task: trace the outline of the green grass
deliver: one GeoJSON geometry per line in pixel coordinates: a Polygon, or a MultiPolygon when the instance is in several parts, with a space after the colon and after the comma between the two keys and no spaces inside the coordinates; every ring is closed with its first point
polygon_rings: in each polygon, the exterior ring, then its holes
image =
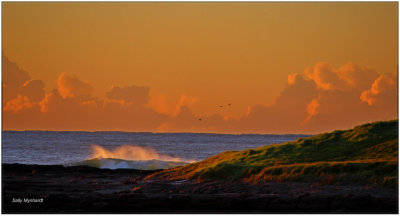
{"type": "Polygon", "coordinates": [[[286,181],[318,181],[322,183],[344,183],[365,184],[378,186],[397,187],[398,183],[398,120],[378,122],[358,126],[350,130],[335,131],[306,138],[300,138],[292,142],[271,145],[243,151],[227,151],[199,162],[184,166],[166,170],[154,174],[148,178],[163,178],[172,180],[183,179],[213,180],[218,179],[241,179],[249,182],[286,181]]]}

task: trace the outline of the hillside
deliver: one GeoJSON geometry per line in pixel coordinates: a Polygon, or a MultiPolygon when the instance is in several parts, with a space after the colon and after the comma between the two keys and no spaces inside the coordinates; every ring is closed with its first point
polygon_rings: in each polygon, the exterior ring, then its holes
{"type": "Polygon", "coordinates": [[[391,187],[397,187],[398,183],[398,120],[378,122],[361,125],[349,130],[340,130],[322,134],[285,143],[271,145],[243,151],[227,151],[197,163],[162,171],[149,176],[148,178],[159,178],[172,180],[185,179],[198,179],[199,181],[219,179],[232,180],[241,179],[245,181],[254,183],[272,181],[315,181],[325,184],[338,183],[361,184],[391,187]]]}

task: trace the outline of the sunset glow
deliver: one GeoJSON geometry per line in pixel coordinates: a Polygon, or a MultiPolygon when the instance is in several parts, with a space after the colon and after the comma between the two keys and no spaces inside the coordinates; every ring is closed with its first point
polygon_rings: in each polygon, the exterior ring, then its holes
{"type": "Polygon", "coordinates": [[[343,128],[349,128],[366,122],[395,119],[398,115],[398,3],[388,3],[211,3],[43,3],[3,2],[2,47],[3,130],[68,130],[101,131],[196,132],[227,133],[316,133],[343,128]]]}

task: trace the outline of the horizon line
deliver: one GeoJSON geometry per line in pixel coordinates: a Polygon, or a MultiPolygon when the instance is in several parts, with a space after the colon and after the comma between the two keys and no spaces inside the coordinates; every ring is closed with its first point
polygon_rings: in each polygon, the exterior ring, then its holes
{"type": "Polygon", "coordinates": [[[296,133],[286,133],[288,134],[282,133],[228,133],[208,132],[160,132],[140,131],[134,131],[104,130],[105,131],[99,130],[100,131],[94,130],[93,131],[87,130],[88,131],[80,130],[6,130],[2,129],[2,132],[78,132],[91,133],[102,132],[133,133],[154,134],[204,134],[225,135],[237,135],[235,136],[244,135],[282,135],[280,136],[289,135],[295,135],[310,136],[315,135],[317,134],[296,133]]]}

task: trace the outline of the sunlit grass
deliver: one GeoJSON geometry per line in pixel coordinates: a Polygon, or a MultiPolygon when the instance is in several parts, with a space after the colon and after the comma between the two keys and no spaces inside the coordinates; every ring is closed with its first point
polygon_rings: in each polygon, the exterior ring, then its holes
{"type": "Polygon", "coordinates": [[[350,130],[337,131],[321,134],[307,138],[300,138],[292,142],[278,144],[242,151],[227,151],[202,161],[185,166],[167,170],[157,173],[150,177],[159,177],[169,179],[197,179],[201,181],[217,179],[241,179],[245,181],[254,183],[272,181],[317,181],[323,183],[329,183],[366,184],[380,186],[396,187],[398,183],[398,120],[383,122],[378,122],[362,125],[350,130]]]}

